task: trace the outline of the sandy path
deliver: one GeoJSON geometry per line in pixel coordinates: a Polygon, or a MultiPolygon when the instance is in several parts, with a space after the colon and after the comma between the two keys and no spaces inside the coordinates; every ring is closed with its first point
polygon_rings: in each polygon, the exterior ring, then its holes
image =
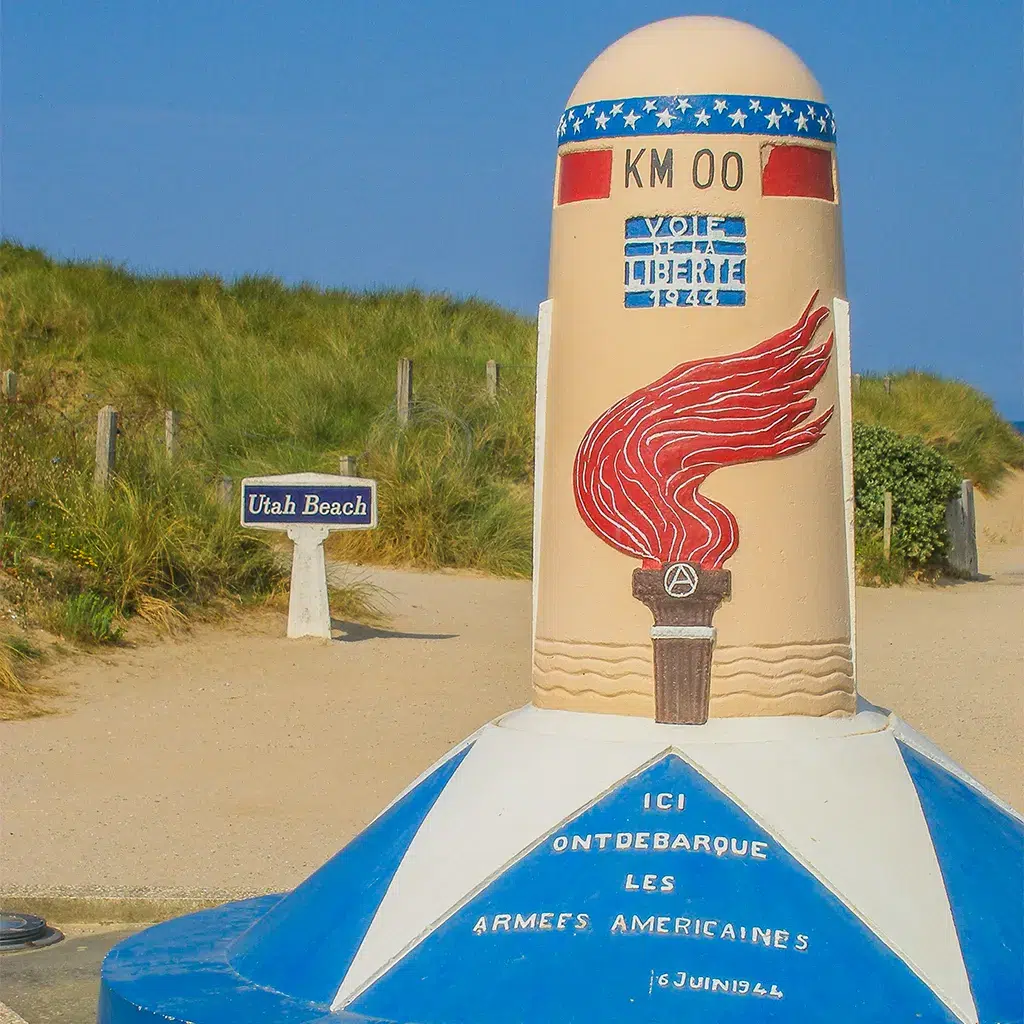
{"type": "Polygon", "coordinates": [[[247,889],[264,890],[292,886],[331,855],[406,784],[459,740],[498,714],[528,701],[529,582],[395,573],[365,573],[393,592],[396,614],[389,630],[352,627],[343,641],[285,640],[283,615],[258,615],[243,629],[198,628],[188,639],[116,653],[102,659],[82,659],[59,675],[79,696],[65,715],[0,724],[0,777],[7,781],[0,852],[4,884],[247,889]]]}
{"type": "Polygon", "coordinates": [[[858,588],[858,678],[860,692],[868,699],[895,711],[1016,808],[1024,808],[1024,548],[981,551],[980,568],[992,578],[986,582],[968,582],[938,587],[858,588]]]}
{"type": "MultiPolygon", "coordinates": [[[[394,621],[390,631],[354,627],[336,642],[286,641],[282,615],[263,614],[234,629],[199,628],[188,638],[62,665],[59,679],[77,695],[62,715],[0,725],[0,777],[5,780],[1,857],[3,886],[162,887],[167,889],[252,891],[290,887],[330,856],[412,778],[477,725],[528,700],[530,583],[376,570],[365,574],[394,593],[394,621]]],[[[992,582],[859,592],[862,691],[870,700],[895,708],[1006,799],[1024,809],[1021,749],[1024,598],[1024,549],[1006,553],[992,582]]]]}

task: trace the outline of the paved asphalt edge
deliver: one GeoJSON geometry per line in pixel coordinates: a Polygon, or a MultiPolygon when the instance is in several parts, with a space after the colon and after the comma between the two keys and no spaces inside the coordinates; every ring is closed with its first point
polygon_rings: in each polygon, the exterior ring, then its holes
{"type": "MultiPolygon", "coordinates": [[[[57,887],[46,889],[3,887],[0,891],[0,908],[5,912],[19,912],[33,914],[58,925],[88,923],[133,924],[154,923],[196,911],[218,906],[228,902],[267,894],[263,891],[241,890],[188,891],[163,889],[130,889],[106,890],[91,887],[82,889],[57,887]]],[[[0,1016],[0,1024],[7,1024],[6,1019],[0,1016]]]]}

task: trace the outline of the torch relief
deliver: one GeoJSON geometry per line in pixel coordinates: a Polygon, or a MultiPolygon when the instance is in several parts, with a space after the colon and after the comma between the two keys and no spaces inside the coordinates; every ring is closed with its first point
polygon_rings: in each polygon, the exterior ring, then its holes
{"type": "Polygon", "coordinates": [[[632,595],[649,608],[654,618],[651,634],[654,650],[655,716],[657,722],[676,724],[704,724],[709,716],[712,657],[715,643],[714,615],[722,601],[731,595],[731,573],[725,569],[707,570],[686,562],[670,563],[659,569],[636,569],[632,578],[632,595]]]}

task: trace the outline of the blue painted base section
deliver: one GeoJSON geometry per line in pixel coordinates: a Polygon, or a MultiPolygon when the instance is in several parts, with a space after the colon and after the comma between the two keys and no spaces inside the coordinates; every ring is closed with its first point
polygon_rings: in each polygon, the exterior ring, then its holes
{"type": "Polygon", "coordinates": [[[919,796],[943,876],[981,1024],[1020,1024],[1024,1019],[1024,825],[942,767],[901,741],[899,747],[919,796]]]}
{"type": "Polygon", "coordinates": [[[443,762],[292,893],[235,903],[161,924],[120,943],[108,955],[103,965],[98,1024],[122,1024],[172,1020],[202,1024],[252,1024],[358,1020],[366,1024],[367,1018],[329,1012],[331,1001],[409,844],[437,798],[471,748],[470,743],[443,762]]]}
{"type": "MultiPolygon", "coordinates": [[[[98,1024],[272,1024],[679,1024],[770,1024],[910,1022],[956,1024],[956,1018],[908,965],[755,819],[682,757],[668,753],[626,779],[545,836],[354,998],[348,1010],[332,1013],[329,1006],[413,836],[465,758],[466,747],[438,767],[292,894],[245,900],[161,924],[118,944],[103,963],[98,1024]]],[[[982,1024],[1022,1024],[1024,833],[1021,823],[929,759],[901,743],[942,870],[982,1024]]]]}
{"type": "Polygon", "coordinates": [[[99,1001],[98,1024],[167,1024],[168,1020],[201,1024],[309,1024],[358,1020],[348,1015],[331,1015],[327,1006],[318,1006],[258,987],[233,971],[228,962],[229,947],[240,935],[280,900],[278,895],[225,905],[160,924],[118,944],[104,960],[99,1001]]]}
{"type": "Polygon", "coordinates": [[[437,798],[472,747],[468,745],[449,758],[399,800],[249,930],[232,951],[231,962],[239,973],[262,985],[318,1003],[330,1004],[408,847],[437,798]]]}
{"type": "Polygon", "coordinates": [[[916,1022],[920,1024],[955,1024],[957,1018],[891,949],[727,795],[676,754],[668,755],[627,781],[549,836],[425,939],[349,1006],[374,1018],[413,1020],[420,1024],[520,1024],[524,1021],[605,1024],[696,1021],[736,1024],[760,1022],[916,1022]]]}

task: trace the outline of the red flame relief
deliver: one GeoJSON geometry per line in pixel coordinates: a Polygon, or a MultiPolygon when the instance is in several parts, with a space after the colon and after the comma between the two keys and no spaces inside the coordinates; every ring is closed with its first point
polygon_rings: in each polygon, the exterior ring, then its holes
{"type": "Polygon", "coordinates": [[[681,364],[661,378],[620,400],[590,426],[577,453],[574,469],[574,493],[580,515],[592,531],[620,552],[643,560],[643,568],[654,568],[672,561],[687,561],[708,569],[718,569],[736,550],[739,540],[738,522],[727,508],[701,494],[698,488],[711,472],[723,466],[780,457],[802,451],[820,440],[833,408],[808,421],[816,399],[808,396],[826,372],[833,348],[833,335],[815,349],[806,348],[829,309],[813,309],[816,292],[796,325],[743,352],[681,364]]]}

